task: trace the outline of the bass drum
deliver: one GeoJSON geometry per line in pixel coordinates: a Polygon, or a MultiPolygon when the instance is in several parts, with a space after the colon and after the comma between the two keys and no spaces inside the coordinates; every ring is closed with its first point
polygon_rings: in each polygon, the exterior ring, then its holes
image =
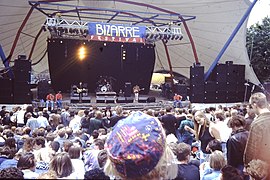
{"type": "Polygon", "coordinates": [[[107,89],[106,85],[104,85],[100,88],[101,92],[107,92],[108,89],[107,89]]]}

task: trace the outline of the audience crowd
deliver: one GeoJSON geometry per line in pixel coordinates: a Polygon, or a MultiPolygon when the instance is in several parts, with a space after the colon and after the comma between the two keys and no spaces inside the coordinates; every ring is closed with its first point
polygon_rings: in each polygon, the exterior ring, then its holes
{"type": "Polygon", "coordinates": [[[0,114],[0,178],[27,179],[164,179],[195,180],[246,180],[250,179],[261,180],[270,179],[270,109],[266,97],[263,93],[255,93],[250,98],[249,103],[237,104],[230,107],[213,107],[202,109],[175,108],[168,106],[157,110],[145,108],[141,111],[126,110],[119,105],[112,107],[108,106],[104,109],[94,106],[81,110],[75,110],[68,107],[51,110],[44,108],[40,111],[32,106],[18,106],[9,111],[3,105],[0,114]]]}

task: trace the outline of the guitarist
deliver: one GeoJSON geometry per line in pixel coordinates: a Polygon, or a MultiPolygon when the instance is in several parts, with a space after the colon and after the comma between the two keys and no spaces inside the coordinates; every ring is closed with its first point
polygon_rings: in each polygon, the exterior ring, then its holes
{"type": "Polygon", "coordinates": [[[139,92],[142,90],[144,90],[144,88],[140,89],[141,88],[137,85],[136,84],[133,88],[134,98],[135,96],[134,101],[134,102],[138,102],[139,96],[139,92]]]}
{"type": "Polygon", "coordinates": [[[83,88],[82,83],[81,81],[79,84],[79,87],[77,87],[77,92],[79,95],[79,101],[81,104],[82,100],[83,94],[86,90],[87,89],[83,88]]]}

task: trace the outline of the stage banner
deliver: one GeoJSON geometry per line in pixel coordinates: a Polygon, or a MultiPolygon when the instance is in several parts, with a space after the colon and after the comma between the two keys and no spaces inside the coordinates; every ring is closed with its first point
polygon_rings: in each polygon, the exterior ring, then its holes
{"type": "Polygon", "coordinates": [[[145,43],[146,26],[134,26],[114,24],[104,23],[98,23],[90,22],[92,23],[88,23],[88,29],[89,33],[87,37],[88,40],[104,41],[117,42],[121,42],[140,43],[145,43]]]}

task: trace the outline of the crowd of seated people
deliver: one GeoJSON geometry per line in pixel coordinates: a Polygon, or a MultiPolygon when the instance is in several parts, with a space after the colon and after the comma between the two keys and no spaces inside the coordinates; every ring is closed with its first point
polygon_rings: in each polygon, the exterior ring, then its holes
{"type": "Polygon", "coordinates": [[[146,108],[140,111],[134,110],[124,110],[120,105],[103,109],[95,106],[80,110],[74,110],[68,107],[58,110],[49,111],[45,108],[41,111],[36,110],[31,106],[16,107],[11,111],[6,110],[6,107],[2,107],[0,133],[0,178],[49,179],[164,179],[207,180],[218,179],[222,180],[233,179],[239,180],[254,179],[268,179],[269,171],[269,163],[263,159],[252,159],[247,165],[244,159],[246,146],[249,141],[249,133],[258,115],[251,116],[248,112],[252,112],[252,106],[248,104],[237,104],[230,107],[224,107],[220,106],[203,109],[174,108],[170,106],[156,110],[146,108]]]}

